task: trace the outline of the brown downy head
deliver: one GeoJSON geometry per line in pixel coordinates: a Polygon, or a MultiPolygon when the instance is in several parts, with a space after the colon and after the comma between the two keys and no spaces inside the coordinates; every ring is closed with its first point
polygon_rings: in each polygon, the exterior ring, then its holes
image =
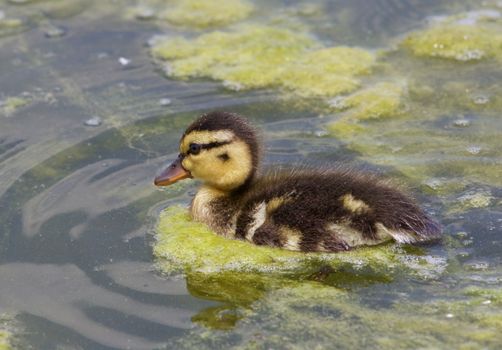
{"type": "Polygon", "coordinates": [[[180,142],[180,153],[177,159],[155,179],[155,186],[166,186],[183,179],[192,177],[203,181],[205,185],[224,192],[231,192],[243,188],[252,181],[257,170],[259,161],[259,146],[255,130],[244,117],[229,112],[215,111],[203,115],[189,126],[183,135],[180,142]]]}

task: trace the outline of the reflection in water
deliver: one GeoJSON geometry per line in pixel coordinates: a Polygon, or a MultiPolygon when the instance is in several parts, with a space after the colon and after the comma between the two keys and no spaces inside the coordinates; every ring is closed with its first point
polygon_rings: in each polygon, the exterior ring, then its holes
{"type": "MultiPolygon", "coordinates": [[[[157,331],[154,340],[166,339],[188,327],[188,320],[191,313],[183,299],[186,292],[179,286],[181,281],[163,281],[163,286],[158,291],[158,301],[129,296],[135,291],[131,288],[129,293],[118,293],[95,284],[83,271],[73,265],[65,264],[59,265],[43,264],[14,263],[0,265],[0,305],[9,307],[5,311],[20,313],[26,313],[43,318],[77,331],[83,337],[105,346],[123,348],[150,349],[156,344],[146,340],[152,336],[140,334],[139,337],[134,335],[134,329],[144,329],[151,332],[153,323],[157,331]],[[173,293],[171,286],[178,291],[179,295],[173,293]],[[120,322],[129,320],[134,317],[134,321],[120,322]],[[160,302],[163,297],[164,303],[160,302]]],[[[140,269],[143,275],[148,275],[148,265],[134,264],[132,274],[140,269]]],[[[144,281],[147,285],[150,279],[155,283],[154,276],[144,281]]]]}
{"type": "MultiPolygon", "coordinates": [[[[363,123],[366,133],[356,128],[358,120],[339,125],[340,138],[324,128],[346,112],[321,109],[322,101],[309,105],[302,100],[287,100],[273,91],[229,92],[217,82],[204,80],[178,81],[165,78],[154,65],[145,44],[156,33],[196,36],[190,28],[174,27],[159,15],[167,3],[159,0],[131,0],[121,2],[44,0],[19,2],[0,0],[0,316],[6,312],[14,315],[20,325],[19,342],[37,349],[74,348],[96,349],[215,348],[229,347],[282,348],[291,343],[303,348],[335,343],[343,347],[443,347],[445,343],[488,348],[502,341],[496,330],[500,325],[502,226],[498,111],[498,64],[490,61],[483,62],[484,75],[476,64],[456,66],[440,61],[415,58],[399,49],[382,56],[376,74],[409,80],[403,95],[415,104],[411,113],[408,104],[399,107],[416,118],[363,123]],[[174,154],[180,133],[197,113],[214,108],[231,109],[251,117],[256,124],[264,126],[268,163],[291,163],[310,159],[315,163],[338,160],[394,172],[428,194],[420,202],[442,213],[446,236],[444,244],[422,248],[426,255],[448,259],[447,270],[421,279],[406,275],[363,275],[350,269],[334,272],[319,266],[305,274],[276,276],[233,272],[213,274],[186,271],[186,275],[159,275],[152,255],[153,229],[161,209],[172,204],[187,204],[194,187],[191,183],[159,193],[151,184],[153,176],[174,154]],[[102,124],[91,128],[83,123],[93,116],[101,117],[102,124]],[[488,204],[471,195],[472,191],[490,196],[488,204]],[[447,211],[461,197],[468,203],[447,211]],[[152,11],[133,12],[142,6],[152,11]],[[158,103],[167,97],[171,104],[158,103]]],[[[444,15],[478,7],[478,2],[462,1],[286,1],[256,1],[248,20],[309,31],[328,47],[342,44],[370,47],[389,47],[393,37],[420,26],[428,16],[444,15]]],[[[485,1],[483,6],[494,9],[497,1],[485,1]]],[[[421,255],[421,251],[409,250],[407,255],[421,255]]],[[[490,26],[501,20],[491,18],[490,26]]]]}

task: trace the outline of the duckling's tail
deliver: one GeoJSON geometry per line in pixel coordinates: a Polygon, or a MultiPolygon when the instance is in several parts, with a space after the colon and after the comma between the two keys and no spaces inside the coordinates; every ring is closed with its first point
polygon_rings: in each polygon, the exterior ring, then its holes
{"type": "Polygon", "coordinates": [[[414,243],[432,241],[440,239],[442,230],[440,224],[436,222],[425,214],[420,220],[408,220],[401,218],[400,222],[392,227],[387,227],[380,224],[378,228],[380,232],[384,232],[390,236],[398,243],[414,243]]]}

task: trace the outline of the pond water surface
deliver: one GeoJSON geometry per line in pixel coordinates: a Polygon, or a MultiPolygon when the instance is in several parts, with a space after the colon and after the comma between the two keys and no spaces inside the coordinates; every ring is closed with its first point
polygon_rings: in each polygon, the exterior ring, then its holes
{"type": "Polygon", "coordinates": [[[426,1],[404,0],[354,1],[228,1],[224,9],[194,17],[177,1],[0,0],[0,350],[5,337],[12,348],[55,349],[128,349],[223,348],[275,349],[306,348],[501,348],[502,319],[502,75],[502,4],[498,1],[426,1]],[[218,108],[245,114],[264,131],[266,164],[322,164],[342,162],[390,177],[410,188],[422,206],[443,224],[444,241],[424,247],[381,247],[382,258],[357,256],[333,271],[323,271],[323,261],[310,261],[278,273],[192,268],[182,264],[171,270],[168,251],[154,255],[158,217],[166,207],[188,204],[197,186],[192,181],[163,191],[155,188],[151,181],[162,166],[176,156],[178,139],[186,126],[199,114],[218,108]],[[303,54],[347,46],[358,48],[359,59],[343,61],[346,50],[334,62],[323,63],[321,53],[312,60],[303,54]],[[271,40],[242,48],[226,37],[205,36],[220,30],[237,36],[236,43],[256,34],[256,28],[271,40]],[[314,67],[333,67],[336,80],[327,82],[314,67]],[[167,51],[154,51],[159,40],[167,46],[167,51]]]}

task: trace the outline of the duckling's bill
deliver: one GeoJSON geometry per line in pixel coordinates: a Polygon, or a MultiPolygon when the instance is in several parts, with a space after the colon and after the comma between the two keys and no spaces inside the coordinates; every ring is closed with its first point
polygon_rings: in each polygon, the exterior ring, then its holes
{"type": "Polygon", "coordinates": [[[183,179],[189,178],[193,177],[189,174],[191,173],[184,169],[182,163],[183,157],[179,156],[175,161],[171,163],[168,167],[161,172],[161,174],[154,179],[154,184],[157,186],[167,186],[172,184],[183,179]]]}

